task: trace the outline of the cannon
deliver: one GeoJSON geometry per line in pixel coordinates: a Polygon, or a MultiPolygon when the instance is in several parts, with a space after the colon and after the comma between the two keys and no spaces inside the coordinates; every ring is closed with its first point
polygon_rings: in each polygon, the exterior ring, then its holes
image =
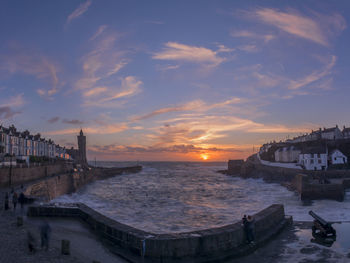
{"type": "Polygon", "coordinates": [[[334,228],[332,227],[332,223],[330,223],[325,220],[316,214],[312,211],[309,211],[309,213],[314,219],[312,229],[312,234],[320,236],[324,238],[330,237],[334,237],[336,236],[336,232],[334,228]]]}

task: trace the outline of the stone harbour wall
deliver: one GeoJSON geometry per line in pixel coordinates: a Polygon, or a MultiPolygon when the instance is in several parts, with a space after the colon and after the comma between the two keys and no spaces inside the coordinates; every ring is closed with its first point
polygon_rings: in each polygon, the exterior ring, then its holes
{"type": "MultiPolygon", "coordinates": [[[[91,229],[99,236],[107,240],[116,247],[119,254],[133,262],[139,262],[142,256],[144,262],[195,262],[202,262],[210,260],[219,261],[225,258],[237,256],[245,253],[251,248],[246,246],[245,237],[241,222],[236,223],[222,227],[184,233],[156,234],[137,229],[118,222],[106,217],[83,204],[79,203],[69,207],[53,206],[30,206],[28,212],[28,216],[65,217],[73,217],[78,218],[90,226],[91,229]]],[[[286,225],[293,220],[285,217],[283,205],[274,204],[254,215],[255,221],[256,237],[257,245],[262,244],[276,234],[286,225]]]]}
{"type": "Polygon", "coordinates": [[[27,186],[26,187],[25,195],[47,201],[51,200],[61,195],[71,193],[86,185],[87,184],[97,180],[105,179],[113,176],[120,175],[124,173],[136,173],[142,170],[142,166],[132,166],[134,167],[110,168],[92,168],[89,170],[73,172],[61,174],[54,176],[48,177],[27,186]]]}
{"type": "Polygon", "coordinates": [[[0,187],[8,187],[9,185],[14,186],[24,184],[29,182],[59,174],[65,173],[73,168],[72,165],[64,164],[55,164],[42,166],[38,166],[18,168],[10,167],[0,168],[0,187]]]}

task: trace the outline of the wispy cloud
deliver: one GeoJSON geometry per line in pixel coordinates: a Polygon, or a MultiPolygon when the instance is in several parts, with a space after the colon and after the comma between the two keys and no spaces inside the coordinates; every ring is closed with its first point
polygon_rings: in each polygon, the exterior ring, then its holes
{"type": "Polygon", "coordinates": [[[230,136],[232,132],[255,133],[264,133],[279,134],[284,133],[291,134],[300,132],[304,132],[310,129],[310,127],[300,127],[294,126],[294,127],[278,124],[269,124],[259,123],[252,120],[233,116],[211,115],[201,115],[203,116],[198,116],[175,119],[173,122],[167,121],[167,124],[159,127],[154,134],[150,134],[147,136],[154,140],[155,145],[191,144],[198,145],[209,144],[219,138],[224,138],[230,136]]]}
{"type": "Polygon", "coordinates": [[[101,25],[95,33],[90,39],[90,41],[94,40],[98,37],[106,30],[108,26],[106,25],[101,25]]]}
{"type": "Polygon", "coordinates": [[[25,104],[24,95],[23,93],[7,98],[2,98],[0,104],[0,106],[5,107],[20,107],[24,105],[25,104]]]}
{"type": "Polygon", "coordinates": [[[18,108],[24,105],[25,102],[23,96],[24,96],[23,92],[22,94],[18,94],[18,95],[7,98],[1,98],[0,103],[0,119],[9,119],[21,113],[23,112],[20,110],[15,110],[12,108],[18,108]]]}
{"type": "Polygon", "coordinates": [[[40,80],[44,80],[50,82],[49,88],[38,88],[37,93],[41,96],[45,98],[50,98],[59,91],[58,86],[59,82],[57,65],[51,61],[46,57],[40,54],[27,52],[21,49],[14,49],[16,50],[11,50],[5,55],[0,55],[0,71],[4,71],[13,74],[20,74],[31,75],[35,77],[40,80]]]}
{"type": "Polygon", "coordinates": [[[253,44],[248,44],[250,45],[244,45],[237,47],[237,49],[250,53],[254,53],[259,51],[258,47],[257,46],[253,44]]]}
{"type": "Polygon", "coordinates": [[[132,118],[133,121],[137,121],[155,117],[155,116],[167,113],[185,111],[207,111],[212,109],[221,107],[226,106],[232,104],[236,104],[241,102],[241,99],[237,98],[231,98],[231,99],[221,102],[212,104],[208,104],[204,102],[201,100],[194,100],[181,105],[176,106],[172,107],[167,107],[161,108],[151,112],[144,115],[138,116],[132,118]]]}
{"type": "Polygon", "coordinates": [[[76,119],[68,120],[70,119],[64,119],[63,118],[62,123],[76,125],[80,125],[84,124],[84,122],[76,119]]]}
{"type": "Polygon", "coordinates": [[[129,97],[134,96],[142,91],[143,82],[135,77],[133,76],[128,76],[121,79],[121,85],[113,87],[100,87],[86,91],[88,92],[83,94],[88,98],[85,102],[84,106],[112,107],[115,100],[129,97]]]}
{"type": "Polygon", "coordinates": [[[271,34],[258,34],[254,32],[245,30],[234,30],[232,31],[231,31],[230,35],[233,37],[250,38],[258,40],[262,40],[266,43],[267,43],[275,38],[275,35],[271,34]]]}
{"type": "Polygon", "coordinates": [[[52,124],[57,122],[61,119],[57,116],[55,117],[53,117],[47,120],[48,123],[52,124]]]}
{"type": "Polygon", "coordinates": [[[162,60],[169,60],[180,61],[210,64],[208,65],[216,66],[220,64],[226,60],[226,59],[217,55],[217,52],[207,48],[187,45],[175,42],[167,42],[164,47],[162,51],[154,53],[152,57],[153,59],[162,60]]]}
{"type": "MultiPolygon", "coordinates": [[[[83,127],[85,133],[88,134],[114,134],[128,129],[128,127],[126,123],[119,123],[117,124],[109,124],[102,126],[97,126],[99,125],[93,126],[83,127]]],[[[76,134],[80,131],[79,130],[75,128],[71,128],[67,129],[57,130],[53,131],[45,132],[45,135],[61,135],[72,134],[76,134]]]]}
{"type": "Polygon", "coordinates": [[[255,17],[263,22],[275,27],[283,31],[295,36],[300,37],[324,46],[329,46],[330,42],[329,35],[333,35],[335,31],[336,32],[340,32],[346,28],[346,24],[345,20],[342,16],[338,14],[327,16],[323,15],[313,12],[313,15],[309,17],[295,10],[291,9],[287,11],[281,11],[277,9],[265,8],[261,8],[254,11],[253,14],[255,17]],[[328,32],[331,27],[332,29],[332,33],[328,32]]]}
{"type": "Polygon", "coordinates": [[[91,51],[82,57],[83,76],[75,82],[75,90],[82,90],[82,94],[84,99],[84,106],[110,107],[114,107],[117,105],[113,102],[118,99],[125,98],[138,94],[142,89],[143,82],[134,76],[118,77],[117,79],[116,75],[124,67],[128,64],[129,60],[125,58],[125,52],[116,48],[116,42],[118,38],[116,32],[106,32],[106,27],[100,27],[98,31],[93,36],[92,40],[98,40],[92,42],[94,46],[91,51]],[[116,84],[118,80],[122,83],[120,85],[116,84]]]}
{"type": "Polygon", "coordinates": [[[85,13],[88,9],[92,2],[93,1],[89,0],[84,3],[80,4],[67,18],[66,23],[67,25],[73,21],[75,19],[79,17],[85,13]]]}
{"type": "Polygon", "coordinates": [[[9,119],[15,116],[16,115],[21,113],[21,111],[14,111],[11,107],[7,106],[0,106],[0,119],[9,119]]]}
{"type": "Polygon", "coordinates": [[[292,90],[296,90],[308,85],[319,80],[323,78],[331,73],[331,71],[335,65],[336,61],[336,56],[331,56],[331,58],[330,62],[326,65],[324,69],[320,71],[314,71],[310,74],[305,77],[298,80],[290,80],[290,85],[289,83],[288,88],[292,90]]]}

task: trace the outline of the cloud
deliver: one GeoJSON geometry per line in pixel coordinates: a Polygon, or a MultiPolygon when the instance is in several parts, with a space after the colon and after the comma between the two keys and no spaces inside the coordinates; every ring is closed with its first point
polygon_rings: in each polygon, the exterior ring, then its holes
{"type": "MultiPolygon", "coordinates": [[[[103,33],[103,37],[99,37],[98,41],[94,42],[94,46],[91,51],[84,55],[81,60],[82,64],[83,74],[81,78],[76,81],[75,86],[75,90],[82,90],[82,93],[84,100],[83,106],[110,107],[116,107],[114,100],[133,96],[139,93],[142,89],[143,82],[134,76],[118,77],[122,84],[116,85],[117,80],[116,75],[120,70],[128,64],[128,59],[125,58],[125,52],[117,49],[115,46],[117,38],[117,34],[112,32],[107,34],[103,33]]],[[[102,28],[98,32],[100,36],[105,29],[102,28]]]]}
{"type": "MultiPolygon", "coordinates": [[[[89,134],[100,134],[98,135],[113,134],[118,133],[128,129],[128,128],[127,124],[123,123],[120,123],[116,124],[110,124],[102,126],[83,127],[84,133],[89,134]]],[[[57,130],[53,131],[45,132],[45,135],[61,135],[72,134],[76,134],[80,131],[79,130],[75,128],[71,128],[67,129],[57,130]]]]}
{"type": "Polygon", "coordinates": [[[0,118],[3,119],[9,119],[15,116],[16,115],[21,113],[21,111],[14,111],[10,108],[12,107],[6,106],[0,106],[0,118]]]}
{"type": "Polygon", "coordinates": [[[164,47],[162,51],[154,53],[152,57],[153,59],[162,60],[166,60],[181,61],[197,63],[203,63],[208,64],[212,66],[216,66],[220,64],[226,60],[226,59],[218,56],[216,52],[212,50],[207,48],[187,45],[174,42],[167,42],[164,47]]]}
{"type": "Polygon", "coordinates": [[[101,25],[95,33],[90,39],[90,41],[94,40],[98,37],[106,30],[108,26],[106,25],[101,25]]]}
{"type": "Polygon", "coordinates": [[[275,35],[271,34],[259,34],[249,31],[245,30],[241,30],[239,31],[231,31],[230,35],[233,37],[251,38],[253,39],[262,40],[266,43],[267,43],[275,38],[275,35]]]}
{"type": "Polygon", "coordinates": [[[4,71],[13,74],[22,74],[29,75],[33,76],[39,80],[44,80],[50,83],[52,87],[46,88],[38,88],[37,92],[41,97],[48,98],[52,98],[52,96],[58,92],[58,88],[59,80],[57,75],[58,71],[57,66],[45,56],[32,52],[30,53],[20,49],[10,50],[6,55],[2,56],[0,54],[0,71],[4,71]]]}
{"type": "Polygon", "coordinates": [[[305,77],[298,80],[290,80],[290,84],[288,85],[288,89],[292,90],[296,90],[308,85],[319,80],[323,78],[331,73],[331,71],[335,65],[337,57],[333,55],[331,58],[330,62],[326,65],[324,69],[320,71],[314,71],[310,74],[305,77]]]}
{"type": "Polygon", "coordinates": [[[52,118],[46,121],[51,124],[58,122],[60,118],[56,116],[57,117],[55,117],[52,118]]]}
{"type": "Polygon", "coordinates": [[[84,3],[80,4],[67,18],[66,24],[72,23],[71,22],[71,21],[79,17],[85,13],[88,9],[92,2],[93,1],[89,0],[84,3]]]}
{"type": "Polygon", "coordinates": [[[284,12],[276,9],[266,8],[261,8],[256,10],[253,14],[257,19],[265,23],[278,28],[279,29],[290,34],[313,42],[325,46],[329,46],[330,36],[340,32],[346,28],[346,24],[345,19],[341,15],[337,14],[332,15],[328,16],[322,15],[315,12],[312,18],[301,14],[295,10],[290,9],[289,11],[284,12]]]}
{"type": "Polygon", "coordinates": [[[86,97],[94,96],[98,95],[107,91],[109,89],[106,87],[95,87],[97,88],[93,88],[84,92],[83,95],[86,97]]]}
{"type": "Polygon", "coordinates": [[[238,47],[237,49],[250,53],[253,53],[258,52],[258,49],[256,45],[251,44],[249,45],[243,45],[238,47]]]}
{"type": "Polygon", "coordinates": [[[63,123],[67,124],[80,125],[84,124],[84,122],[76,119],[69,120],[67,119],[63,119],[62,122],[63,123]]]}
{"type": "Polygon", "coordinates": [[[25,102],[23,98],[23,94],[24,96],[23,92],[22,94],[18,94],[18,95],[7,98],[1,100],[0,105],[0,119],[9,119],[21,113],[23,112],[18,110],[17,111],[12,109],[15,108],[17,108],[23,106],[25,102]]]}
{"type": "Polygon", "coordinates": [[[2,100],[2,103],[0,103],[0,106],[5,107],[20,107],[24,105],[25,103],[24,98],[24,94],[22,93],[15,96],[11,96],[13,97],[7,98],[2,100]]]}
{"type": "Polygon", "coordinates": [[[188,102],[184,104],[172,107],[169,107],[161,108],[152,112],[148,113],[144,115],[138,116],[132,118],[133,121],[138,121],[148,119],[156,116],[159,115],[172,112],[189,111],[207,111],[216,108],[221,107],[232,104],[240,103],[242,99],[236,98],[231,98],[231,99],[218,103],[211,104],[207,104],[201,100],[196,100],[188,102]]]}
{"type": "Polygon", "coordinates": [[[90,151],[113,155],[123,153],[186,153],[201,153],[210,151],[211,152],[242,152],[242,150],[237,148],[229,148],[207,147],[209,148],[194,146],[196,145],[188,144],[172,145],[167,147],[151,146],[127,146],[115,144],[111,144],[109,145],[104,145],[102,146],[98,145],[94,145],[88,148],[90,151]]]}
{"type": "Polygon", "coordinates": [[[310,127],[300,127],[294,126],[294,127],[278,124],[269,124],[259,123],[249,119],[234,116],[210,115],[205,114],[198,116],[185,116],[185,118],[178,117],[173,120],[166,120],[167,125],[163,125],[154,130],[154,134],[150,134],[147,136],[153,140],[155,145],[169,146],[175,144],[186,144],[203,145],[210,144],[217,139],[232,136],[232,132],[249,133],[272,133],[270,134],[279,133],[286,133],[290,134],[295,133],[304,132],[310,129],[310,127]]]}
{"type": "Polygon", "coordinates": [[[128,76],[121,79],[121,85],[113,87],[99,87],[88,91],[84,93],[85,97],[90,98],[85,101],[85,106],[111,107],[115,106],[114,101],[118,99],[124,99],[128,97],[134,96],[142,91],[143,81],[139,80],[134,76],[128,76]]]}
{"type": "Polygon", "coordinates": [[[162,71],[172,70],[177,69],[181,66],[179,65],[163,65],[165,66],[161,65],[157,65],[157,70],[162,71]]]}

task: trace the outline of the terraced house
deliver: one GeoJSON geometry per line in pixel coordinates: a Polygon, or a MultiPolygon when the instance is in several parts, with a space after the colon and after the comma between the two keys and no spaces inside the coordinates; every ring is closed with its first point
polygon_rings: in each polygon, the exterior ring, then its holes
{"type": "Polygon", "coordinates": [[[51,139],[42,138],[40,134],[33,135],[27,130],[21,132],[17,131],[16,127],[13,125],[7,128],[0,126],[0,160],[7,156],[14,156],[18,160],[24,160],[29,163],[29,156],[46,157],[50,159],[59,158],[70,159],[70,155],[67,153],[65,148],[55,144],[51,139]]]}

